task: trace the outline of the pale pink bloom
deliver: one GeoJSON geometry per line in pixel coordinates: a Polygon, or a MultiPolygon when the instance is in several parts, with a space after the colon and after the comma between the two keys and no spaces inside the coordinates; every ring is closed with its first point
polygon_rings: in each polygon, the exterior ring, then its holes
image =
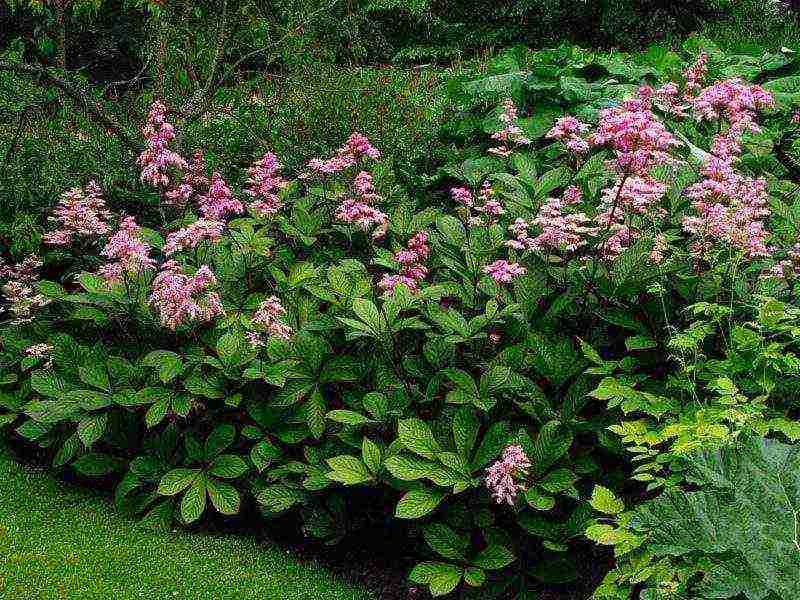
{"type": "Polygon", "coordinates": [[[366,232],[373,228],[372,236],[375,240],[383,237],[388,229],[389,223],[387,215],[380,210],[372,206],[371,203],[382,198],[375,191],[371,175],[366,172],[361,172],[355,177],[354,188],[355,197],[346,198],[337,209],[335,215],[337,219],[343,222],[357,226],[366,232]]]}
{"type": "MultiPolygon", "coordinates": [[[[252,318],[252,323],[262,328],[266,333],[268,337],[286,340],[290,339],[293,333],[292,329],[280,320],[287,312],[277,297],[271,296],[262,302],[252,318]]],[[[251,344],[254,340],[257,336],[251,336],[251,344]]],[[[258,342],[253,345],[258,346],[258,342]]]]}
{"type": "Polygon", "coordinates": [[[84,190],[75,188],[64,193],[59,200],[59,204],[54,210],[51,219],[59,224],[60,228],[43,236],[45,243],[56,245],[66,245],[71,243],[76,237],[89,238],[105,235],[109,230],[108,221],[111,217],[111,213],[106,208],[105,202],[102,197],[102,190],[96,182],[90,181],[84,190]]]}
{"type": "Polygon", "coordinates": [[[698,92],[702,87],[704,81],[708,74],[708,60],[709,56],[706,52],[702,52],[699,56],[695,64],[688,68],[683,74],[686,80],[687,94],[698,92]]]}
{"type": "Polygon", "coordinates": [[[520,445],[511,445],[506,447],[501,458],[486,469],[486,478],[485,483],[495,501],[499,504],[505,503],[514,506],[519,491],[525,488],[515,480],[527,475],[527,470],[533,465],[520,445]]]}
{"type": "Polygon", "coordinates": [[[472,193],[469,189],[462,187],[457,187],[450,190],[452,198],[464,206],[471,209],[474,205],[474,198],[472,193]]]}
{"type": "Polygon", "coordinates": [[[206,172],[207,168],[203,153],[198,150],[188,164],[187,169],[182,178],[180,183],[165,194],[165,200],[168,205],[179,207],[184,207],[194,198],[206,193],[210,186],[210,181],[206,172]]]}
{"type": "Polygon", "coordinates": [[[537,237],[530,241],[529,247],[536,250],[573,251],[587,244],[586,236],[595,235],[597,230],[587,225],[590,219],[582,212],[565,212],[564,202],[555,198],[550,198],[541,206],[536,218],[533,223],[541,228],[541,232],[537,237]]]}
{"type": "Polygon", "coordinates": [[[53,350],[53,346],[45,343],[39,343],[31,346],[25,349],[25,354],[30,357],[47,359],[43,365],[46,369],[51,367],[53,362],[53,358],[52,354],[53,350]]]}
{"type": "Polygon", "coordinates": [[[791,123],[796,124],[800,124],[800,111],[796,111],[793,115],[791,119],[791,123]]]}
{"type": "Polygon", "coordinates": [[[192,277],[181,272],[181,267],[176,261],[172,260],[164,264],[161,270],[153,281],[152,292],[150,300],[159,315],[162,325],[174,331],[180,326],[192,322],[205,323],[224,313],[219,295],[208,288],[216,284],[216,278],[208,266],[202,265],[192,277]]]}
{"type": "Polygon", "coordinates": [[[755,113],[761,109],[773,107],[775,103],[773,96],[761,87],[757,85],[748,85],[738,78],[716,83],[704,89],[695,97],[690,100],[691,107],[699,119],[716,120],[724,118],[733,124],[744,121],[750,130],[759,131],[754,122],[755,113]]]}
{"type": "Polygon", "coordinates": [[[224,224],[220,221],[203,219],[199,219],[185,228],[169,234],[163,249],[164,255],[171,256],[177,252],[191,248],[196,248],[198,244],[205,240],[216,242],[220,241],[222,237],[224,224]]]}
{"type": "Polygon", "coordinates": [[[546,135],[547,138],[560,140],[565,143],[566,147],[575,154],[583,154],[589,150],[590,146],[583,136],[589,129],[589,126],[571,115],[558,119],[546,135]]]}
{"type": "Polygon", "coordinates": [[[276,155],[272,153],[266,153],[261,159],[248,169],[249,179],[245,193],[253,197],[254,201],[250,205],[250,209],[262,218],[266,218],[279,212],[283,206],[279,193],[289,185],[288,181],[282,178],[279,173],[282,167],[276,155]]]}
{"type": "Polygon", "coordinates": [[[651,261],[656,264],[660,264],[664,259],[664,253],[667,248],[667,243],[666,236],[660,233],[655,236],[654,244],[649,256],[651,261]]]}
{"type": "Polygon", "coordinates": [[[563,199],[565,204],[569,205],[573,204],[577,204],[581,202],[583,198],[581,190],[576,186],[569,186],[564,190],[563,195],[563,199]]]}
{"type": "Polygon", "coordinates": [[[37,286],[38,276],[37,272],[43,264],[40,258],[35,255],[30,255],[21,263],[15,266],[7,265],[0,260],[0,278],[9,279],[2,287],[2,292],[8,305],[5,309],[0,305],[0,312],[7,311],[12,317],[9,324],[16,325],[26,324],[32,322],[37,311],[51,303],[51,300],[38,293],[37,286]]]}
{"type": "Polygon", "coordinates": [[[143,134],[146,140],[146,148],[139,156],[137,162],[142,169],[141,180],[153,186],[165,189],[169,187],[171,181],[170,172],[174,170],[181,171],[187,167],[186,161],[176,152],[169,148],[170,144],[176,138],[174,128],[166,119],[166,108],[159,100],[152,105],[143,134]]]}
{"type": "Polygon", "coordinates": [[[712,158],[703,170],[704,179],[688,188],[685,193],[687,197],[693,200],[692,207],[698,216],[686,216],[683,220],[684,230],[706,241],[713,242],[721,242],[740,249],[750,258],[769,257],[770,251],[766,244],[769,233],[764,226],[764,222],[771,214],[766,180],[749,178],[741,175],[733,169],[729,160],[712,158]]]}
{"type": "Polygon", "coordinates": [[[517,263],[510,263],[504,260],[498,260],[482,268],[483,272],[487,274],[498,283],[510,283],[516,276],[523,275],[528,271],[517,263]]]}
{"type": "Polygon", "coordinates": [[[499,141],[501,145],[489,149],[488,152],[499,156],[506,157],[510,155],[513,149],[508,146],[518,147],[532,144],[531,140],[525,136],[522,130],[517,123],[518,115],[517,108],[512,99],[507,99],[503,104],[503,109],[499,118],[504,127],[499,131],[491,135],[492,139],[499,141]]]}
{"type": "Polygon", "coordinates": [[[648,105],[640,99],[625,100],[617,107],[601,110],[597,128],[588,140],[596,146],[608,146],[614,150],[616,158],[615,168],[622,174],[643,174],[653,166],[672,162],[668,150],[680,144],[650,109],[648,105]]]}
{"type": "MultiPolygon", "coordinates": [[[[335,156],[327,160],[315,159],[308,162],[308,167],[314,172],[323,175],[338,173],[356,165],[364,157],[376,160],[381,159],[381,153],[369,141],[367,137],[362,134],[355,132],[349,137],[347,141],[337,152],[335,156]]],[[[306,175],[301,177],[304,178],[309,177],[306,175]]]]}
{"type": "Polygon", "coordinates": [[[200,196],[199,201],[199,208],[204,217],[209,220],[223,220],[230,214],[242,214],[244,211],[244,205],[238,200],[234,198],[226,182],[218,172],[214,172],[212,176],[211,185],[207,195],[200,196]]]}
{"type": "Polygon", "coordinates": [[[414,293],[419,291],[419,284],[428,276],[428,268],[422,263],[428,258],[430,251],[427,232],[421,230],[410,239],[405,248],[395,253],[394,257],[402,266],[401,273],[392,275],[384,275],[378,285],[382,288],[387,296],[393,294],[397,285],[402,284],[414,293]]]}
{"type": "Polygon", "coordinates": [[[140,236],[141,228],[135,221],[133,217],[125,217],[120,224],[119,229],[109,240],[101,254],[117,264],[107,265],[101,270],[101,274],[111,281],[115,281],[123,274],[138,274],[143,271],[154,267],[156,263],[149,255],[151,247],[140,236]]]}

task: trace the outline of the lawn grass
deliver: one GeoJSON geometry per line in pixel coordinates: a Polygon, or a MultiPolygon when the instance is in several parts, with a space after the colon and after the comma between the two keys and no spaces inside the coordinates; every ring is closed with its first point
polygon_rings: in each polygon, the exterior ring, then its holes
{"type": "Polygon", "coordinates": [[[0,598],[22,600],[78,599],[83,600],[174,599],[245,600],[365,600],[371,597],[357,586],[339,581],[319,565],[303,564],[284,550],[239,537],[156,531],[119,516],[104,497],[59,481],[46,474],[16,463],[0,447],[0,598]]]}

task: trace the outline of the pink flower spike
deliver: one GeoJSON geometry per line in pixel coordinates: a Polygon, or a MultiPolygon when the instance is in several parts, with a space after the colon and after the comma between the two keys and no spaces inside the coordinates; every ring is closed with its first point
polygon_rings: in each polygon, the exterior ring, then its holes
{"type": "Polygon", "coordinates": [[[510,263],[504,260],[498,260],[483,268],[483,272],[487,274],[498,283],[509,283],[517,276],[526,274],[527,270],[517,263],[510,263]]]}
{"type": "Polygon", "coordinates": [[[486,479],[485,483],[495,501],[499,504],[507,504],[513,506],[516,501],[518,491],[524,488],[514,479],[527,474],[527,470],[533,465],[520,445],[511,445],[506,447],[501,458],[486,469],[486,479]]]}

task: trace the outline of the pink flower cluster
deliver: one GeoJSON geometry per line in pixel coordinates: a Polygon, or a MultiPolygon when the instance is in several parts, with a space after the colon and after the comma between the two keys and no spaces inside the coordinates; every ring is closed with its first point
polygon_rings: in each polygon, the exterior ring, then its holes
{"type": "Polygon", "coordinates": [[[45,243],[56,245],[67,245],[73,242],[76,237],[90,238],[104,235],[109,232],[108,221],[111,217],[111,213],[107,210],[100,186],[94,181],[90,181],[84,190],[75,188],[64,193],[59,200],[59,204],[54,210],[51,219],[59,224],[60,228],[43,236],[45,243]]]}
{"type": "Polygon", "coordinates": [[[787,250],[785,259],[778,262],[771,267],[766,274],[768,276],[777,277],[783,279],[792,279],[797,278],[800,273],[800,244],[796,244],[787,250]]]}
{"type": "Polygon", "coordinates": [[[226,182],[218,172],[214,172],[212,176],[211,184],[207,194],[200,196],[198,202],[199,210],[206,219],[213,220],[222,220],[231,213],[236,214],[242,214],[244,211],[244,205],[238,200],[234,198],[226,182]]]}
{"type": "Polygon", "coordinates": [[[224,314],[220,298],[217,292],[209,291],[210,287],[216,284],[216,277],[208,266],[202,265],[193,276],[184,275],[177,261],[171,260],[163,264],[162,269],[154,279],[150,301],[159,314],[161,322],[164,326],[174,331],[181,325],[191,322],[209,322],[216,316],[224,314]]]}
{"type": "Polygon", "coordinates": [[[525,145],[529,145],[533,142],[529,138],[525,137],[522,130],[517,123],[518,115],[518,111],[512,99],[507,99],[503,105],[503,109],[499,118],[504,127],[498,132],[491,135],[492,139],[499,141],[500,145],[489,149],[488,152],[503,157],[507,157],[511,154],[512,150],[509,146],[517,147],[525,145]]]}
{"type": "Polygon", "coordinates": [[[589,150],[590,146],[583,136],[589,130],[589,126],[576,118],[572,116],[567,116],[557,120],[555,124],[546,135],[547,138],[559,140],[563,142],[569,150],[575,154],[583,154],[589,150]]]}
{"type": "MultiPolygon", "coordinates": [[[[290,339],[293,333],[292,329],[280,320],[286,314],[286,310],[280,301],[276,296],[271,296],[261,303],[252,318],[252,323],[260,327],[266,334],[269,337],[285,340],[290,339]]],[[[252,345],[257,347],[263,345],[263,341],[259,332],[248,332],[248,337],[252,345]]]]}
{"type": "Polygon", "coordinates": [[[697,93],[702,87],[702,85],[708,74],[708,62],[709,56],[707,52],[702,52],[698,57],[697,61],[683,73],[684,77],[686,81],[687,95],[697,93]]]}
{"type": "Polygon", "coordinates": [[[487,274],[498,283],[509,283],[518,276],[526,274],[527,270],[518,263],[510,263],[505,260],[497,260],[483,268],[483,272],[487,274]]]}
{"type": "Polygon", "coordinates": [[[282,167],[276,155],[272,153],[267,153],[248,170],[248,186],[244,192],[255,199],[249,207],[261,218],[266,218],[279,212],[283,205],[279,196],[279,192],[288,186],[289,182],[282,178],[279,173],[282,167]]]}
{"type": "Polygon", "coordinates": [[[185,228],[179,230],[168,235],[163,251],[166,256],[170,256],[178,252],[191,248],[196,248],[202,241],[207,240],[213,242],[217,242],[221,240],[223,232],[224,222],[215,220],[200,219],[185,228]]]}
{"type": "Polygon", "coordinates": [[[0,278],[9,280],[3,286],[1,290],[9,305],[5,310],[10,313],[12,317],[10,323],[14,325],[26,324],[32,322],[36,311],[50,304],[51,300],[38,293],[36,286],[38,278],[37,272],[43,264],[40,258],[35,255],[30,255],[21,263],[15,266],[7,265],[0,260],[0,278]]]}
{"type": "Polygon", "coordinates": [[[138,274],[155,266],[156,262],[149,255],[151,246],[143,241],[140,236],[141,228],[135,221],[134,217],[125,217],[120,224],[119,229],[109,240],[101,254],[114,261],[101,267],[99,272],[109,283],[120,282],[124,274],[138,274]]]}
{"type": "Polygon", "coordinates": [[[753,122],[756,111],[774,106],[775,102],[771,94],[758,85],[747,85],[740,79],[731,79],[726,81],[716,83],[704,89],[695,97],[690,100],[691,107],[700,119],[714,120],[725,119],[732,124],[743,123],[742,127],[746,126],[754,130],[759,130],[753,122]]]}
{"type": "Polygon", "coordinates": [[[477,200],[470,189],[460,187],[450,189],[452,198],[467,209],[467,222],[470,227],[478,227],[496,222],[497,218],[505,214],[505,209],[501,202],[496,198],[496,193],[489,182],[485,182],[481,187],[477,200]]]}
{"type": "Polygon", "coordinates": [[[554,198],[550,198],[541,207],[534,222],[541,229],[541,233],[535,238],[530,241],[529,247],[536,250],[543,251],[548,249],[558,251],[574,251],[586,244],[587,236],[596,235],[597,229],[588,226],[589,218],[582,212],[565,212],[567,202],[554,198]]]}
{"type": "Polygon", "coordinates": [[[166,119],[166,107],[159,100],[152,105],[143,134],[146,140],[146,148],[139,156],[137,162],[142,169],[141,180],[155,187],[165,189],[169,187],[171,181],[170,170],[175,169],[181,171],[187,167],[185,159],[169,147],[175,136],[174,127],[166,119]]]}
{"type": "Polygon", "coordinates": [[[511,445],[506,447],[501,458],[486,469],[486,477],[485,484],[495,501],[499,504],[505,503],[512,506],[515,504],[518,492],[525,488],[517,482],[517,478],[524,477],[532,464],[521,446],[517,445],[511,445]]]}
{"type": "Polygon", "coordinates": [[[194,198],[207,192],[210,185],[210,181],[207,175],[207,165],[202,151],[197,151],[189,162],[186,170],[179,184],[165,194],[165,200],[168,205],[179,207],[184,207],[194,198]]]}
{"type": "Polygon", "coordinates": [[[753,258],[769,256],[770,252],[766,244],[768,233],[762,221],[770,215],[766,181],[762,179],[757,180],[743,176],[736,172],[726,160],[712,159],[703,171],[705,179],[689,187],[685,194],[693,201],[692,205],[698,216],[684,218],[683,223],[684,230],[700,238],[694,247],[697,252],[702,251],[711,241],[723,242],[744,251],[748,257],[753,258]]]}
{"type": "Polygon", "coordinates": [[[367,137],[357,132],[354,132],[332,158],[326,160],[314,159],[308,162],[308,166],[312,172],[324,175],[338,173],[356,165],[363,156],[375,160],[380,159],[381,153],[372,145],[367,137]]]}
{"type": "Polygon", "coordinates": [[[668,151],[679,143],[652,111],[649,98],[646,94],[644,99],[636,98],[623,101],[620,105],[600,111],[598,126],[589,139],[592,144],[598,146],[608,146],[614,150],[616,158],[615,167],[620,174],[643,174],[654,166],[671,162],[668,151]]]}
{"type": "Polygon", "coordinates": [[[44,343],[39,343],[31,346],[25,349],[25,353],[28,357],[45,359],[43,366],[46,369],[51,368],[53,361],[52,353],[54,349],[52,345],[44,343]]]}
{"type": "Polygon", "coordinates": [[[387,215],[370,204],[381,198],[376,192],[371,175],[363,171],[356,176],[354,183],[354,196],[346,198],[337,209],[335,215],[337,219],[345,223],[356,225],[364,231],[368,231],[374,227],[372,234],[373,239],[382,239],[388,230],[389,222],[387,215]]]}
{"type": "Polygon", "coordinates": [[[401,266],[401,273],[393,275],[384,275],[378,285],[384,290],[385,295],[392,295],[397,285],[402,284],[414,293],[419,291],[419,283],[423,281],[428,273],[428,269],[423,263],[428,258],[430,251],[427,232],[420,231],[410,239],[405,248],[395,253],[394,258],[401,266]]]}

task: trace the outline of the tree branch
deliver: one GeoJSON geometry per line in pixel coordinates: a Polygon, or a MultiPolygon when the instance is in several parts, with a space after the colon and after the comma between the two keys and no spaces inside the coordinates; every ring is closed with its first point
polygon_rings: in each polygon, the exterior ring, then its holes
{"type": "Polygon", "coordinates": [[[0,60],[0,72],[7,71],[36,78],[41,78],[49,84],[56,87],[78,104],[82,106],[91,117],[107,129],[115,133],[128,149],[137,151],[141,148],[141,144],[133,138],[129,134],[114,116],[107,112],[100,102],[93,98],[88,91],[55,74],[52,70],[46,67],[27,63],[18,63],[0,60]]]}

